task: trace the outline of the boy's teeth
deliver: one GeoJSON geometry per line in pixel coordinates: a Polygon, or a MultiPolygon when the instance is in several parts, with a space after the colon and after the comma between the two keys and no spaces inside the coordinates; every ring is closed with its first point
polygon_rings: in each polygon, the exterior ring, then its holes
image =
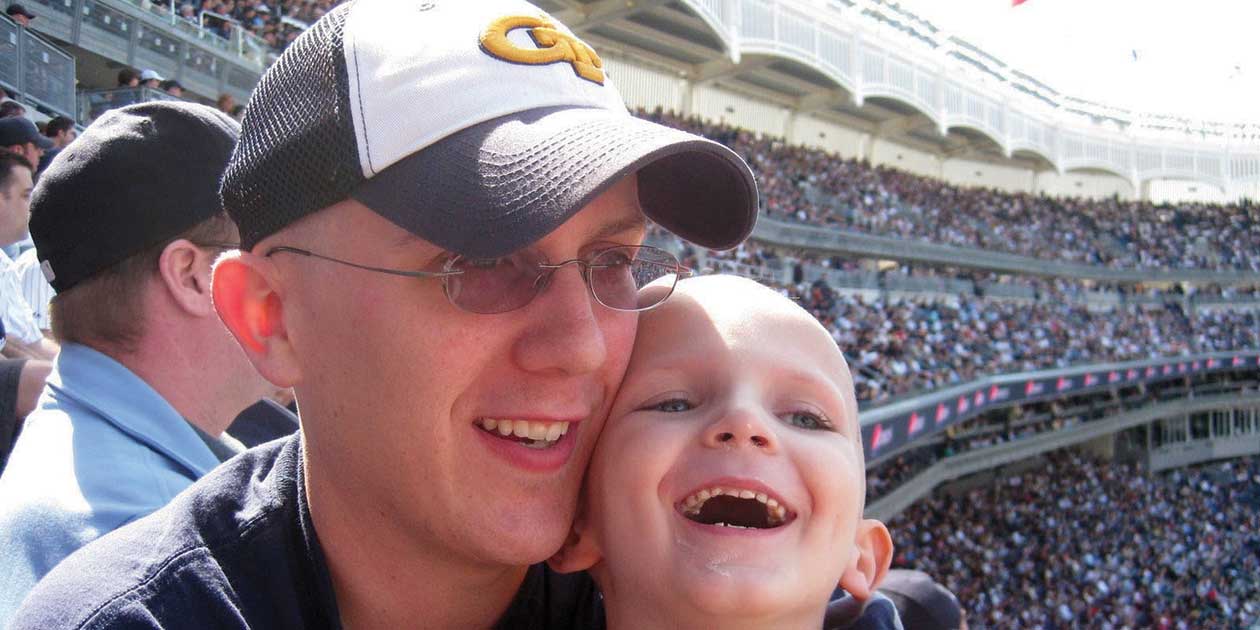
{"type": "MultiPolygon", "coordinates": [[[[712,487],[703,489],[685,498],[682,502],[683,514],[690,516],[698,516],[706,501],[711,498],[724,495],[747,500],[756,500],[766,506],[767,519],[771,527],[784,523],[788,517],[788,510],[775,499],[765,494],[745,489],[735,489],[720,487],[712,487]]],[[[746,527],[721,522],[715,524],[723,526],[749,529],[746,527]]]]}
{"type": "Polygon", "coordinates": [[[521,420],[483,418],[478,420],[477,425],[488,432],[498,434],[504,437],[512,436],[530,441],[522,444],[535,448],[544,448],[552,445],[568,432],[569,422],[540,422],[521,420]]]}

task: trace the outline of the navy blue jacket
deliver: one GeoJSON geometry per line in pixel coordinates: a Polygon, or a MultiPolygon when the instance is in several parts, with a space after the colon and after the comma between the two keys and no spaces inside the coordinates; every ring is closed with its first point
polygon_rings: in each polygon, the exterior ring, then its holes
{"type": "MultiPolygon", "coordinates": [[[[36,586],[13,620],[12,630],[65,628],[341,628],[329,572],[309,515],[302,476],[300,433],[250,450],[225,463],[154,514],[99,539],[64,561],[36,586]]],[[[557,575],[542,564],[531,567],[517,596],[497,626],[501,628],[604,628],[603,612],[599,592],[588,574],[557,575]]],[[[891,606],[875,605],[853,629],[888,630],[898,627],[891,606]]]]}

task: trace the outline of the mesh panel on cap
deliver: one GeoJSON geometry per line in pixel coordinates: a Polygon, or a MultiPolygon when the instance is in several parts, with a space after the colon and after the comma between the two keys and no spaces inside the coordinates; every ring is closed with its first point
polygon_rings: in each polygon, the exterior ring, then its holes
{"type": "Polygon", "coordinates": [[[342,41],[346,15],[355,2],[349,2],[337,7],[291,44],[277,62],[263,75],[247,106],[240,139],[225,174],[221,190],[224,206],[240,228],[243,247],[252,248],[258,241],[302,217],[347,198],[351,190],[363,181],[349,103],[348,80],[342,41]]]}

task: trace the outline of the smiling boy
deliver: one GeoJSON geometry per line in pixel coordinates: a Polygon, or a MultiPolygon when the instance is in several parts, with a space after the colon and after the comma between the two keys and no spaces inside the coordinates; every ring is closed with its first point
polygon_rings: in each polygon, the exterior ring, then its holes
{"type": "MultiPolygon", "coordinates": [[[[566,547],[551,562],[561,570],[590,569],[604,593],[608,628],[675,627],[820,628],[831,592],[839,585],[860,601],[868,599],[888,569],[893,545],[881,522],[864,518],[864,463],[851,376],[842,355],[824,328],[797,304],[752,281],[727,275],[682,280],[668,303],[643,314],[629,367],[594,455],[587,480],[584,510],[566,547]]],[[[668,283],[645,288],[644,298],[669,289],[668,283]]]]}

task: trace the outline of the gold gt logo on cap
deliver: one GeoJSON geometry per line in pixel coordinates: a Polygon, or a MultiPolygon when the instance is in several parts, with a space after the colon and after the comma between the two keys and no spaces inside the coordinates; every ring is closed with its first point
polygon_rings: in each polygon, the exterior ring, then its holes
{"type": "Polygon", "coordinates": [[[506,61],[531,65],[543,65],[561,62],[568,62],[579,77],[603,85],[605,78],[602,61],[591,47],[579,39],[558,29],[554,23],[540,17],[522,16],[510,16],[497,19],[487,27],[480,37],[481,47],[490,55],[506,61]],[[534,49],[520,47],[508,38],[509,31],[522,28],[529,29],[529,35],[538,48],[534,49]]]}

